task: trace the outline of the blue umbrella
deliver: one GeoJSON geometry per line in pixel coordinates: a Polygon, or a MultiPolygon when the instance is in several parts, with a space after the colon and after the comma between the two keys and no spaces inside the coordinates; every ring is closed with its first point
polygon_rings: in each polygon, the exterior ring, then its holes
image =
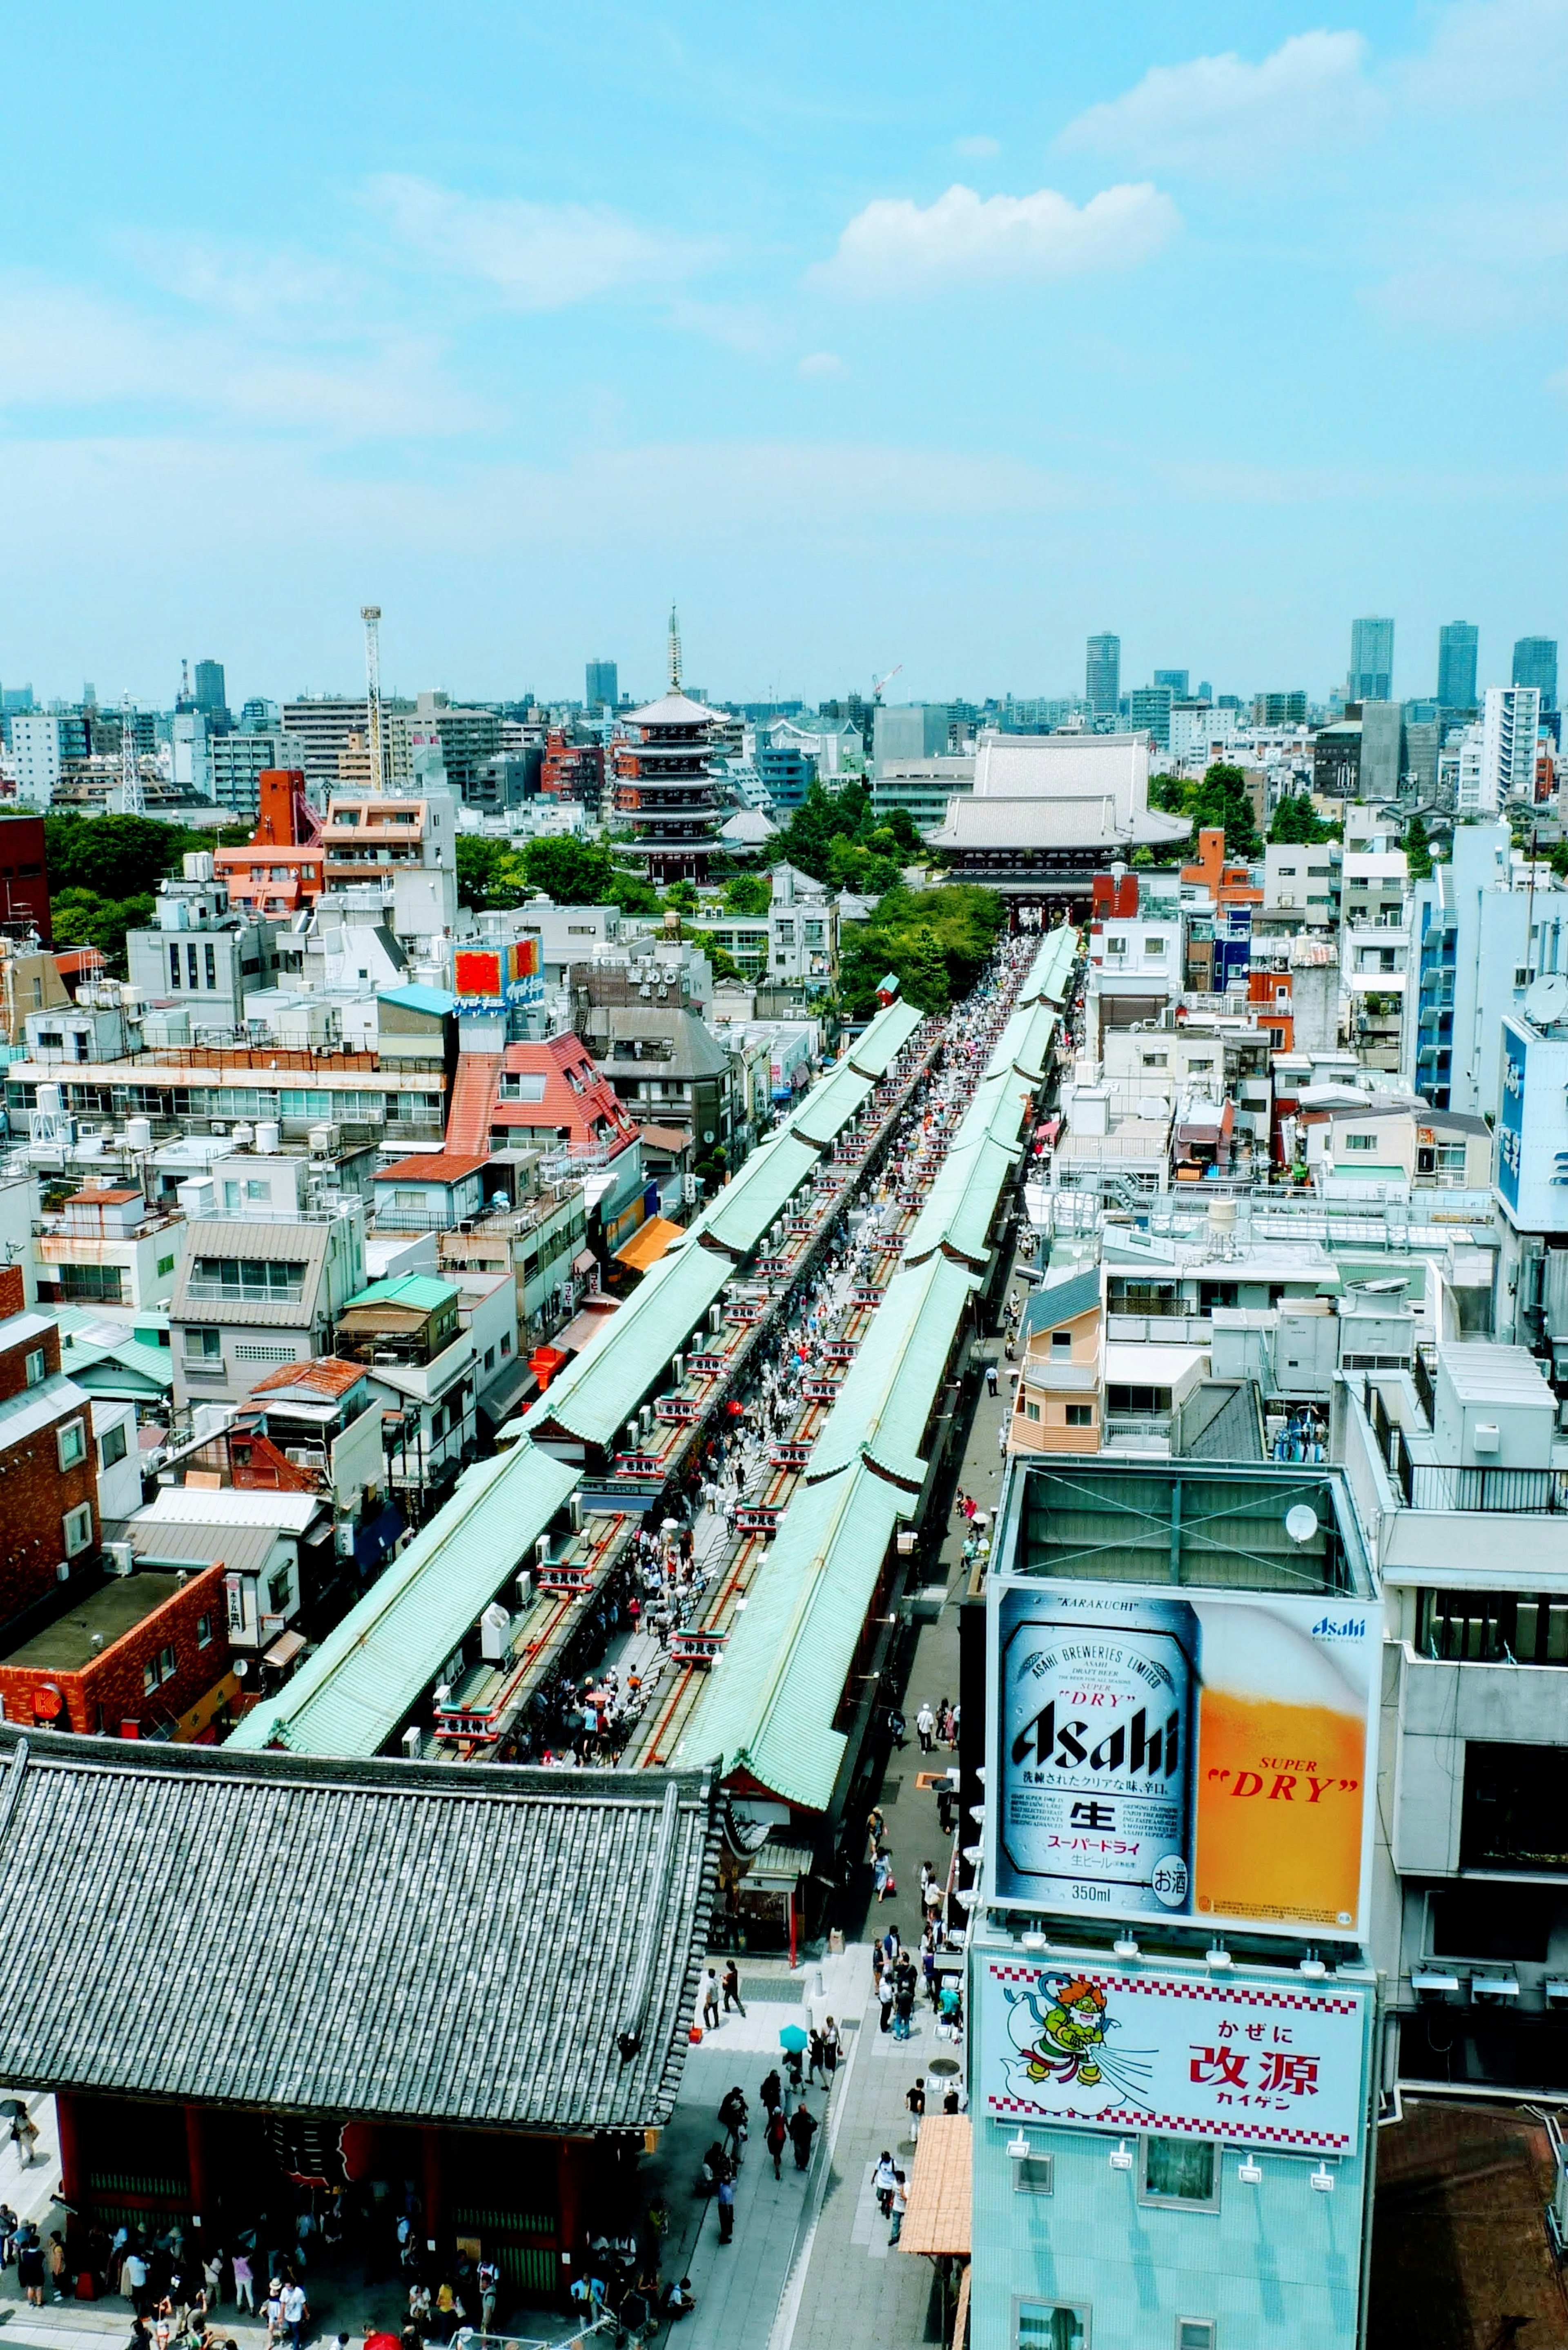
{"type": "Polygon", "coordinates": [[[796,2053],[805,2051],[808,2044],[808,2034],[800,2025],[791,2024],[782,2028],[779,2034],[780,2045],[787,2051],[796,2053]]]}

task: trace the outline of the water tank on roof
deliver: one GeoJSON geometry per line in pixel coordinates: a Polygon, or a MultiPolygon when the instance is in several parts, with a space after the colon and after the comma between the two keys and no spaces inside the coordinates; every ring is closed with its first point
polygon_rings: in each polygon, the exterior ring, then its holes
{"type": "Polygon", "coordinates": [[[281,1125],[275,1121],[265,1121],[257,1124],[255,1130],[255,1148],[258,1153],[270,1155],[277,1152],[281,1146],[281,1125]]]}
{"type": "Polygon", "coordinates": [[[133,1151],[147,1151],[152,1148],[152,1121],[143,1115],[127,1118],[126,1126],[126,1139],[128,1148],[133,1151]]]}
{"type": "Polygon", "coordinates": [[[248,1123],[242,1121],[234,1127],[232,1139],[235,1149],[249,1149],[254,1140],[254,1128],[248,1123]]]}

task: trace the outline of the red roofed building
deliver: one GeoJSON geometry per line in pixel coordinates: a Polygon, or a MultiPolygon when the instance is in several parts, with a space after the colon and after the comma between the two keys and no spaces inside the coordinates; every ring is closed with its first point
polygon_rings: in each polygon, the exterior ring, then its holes
{"type": "Polygon", "coordinates": [[[510,1044],[502,1055],[499,1095],[491,1113],[492,1145],[563,1149],[584,1158],[615,1154],[636,1140],[638,1125],[608,1080],[600,1076],[589,1053],[576,1035],[566,1034],[544,1041],[510,1044]]]}
{"type": "Polygon", "coordinates": [[[249,846],[217,849],[214,858],[215,876],[227,886],[232,905],[263,915],[283,917],[310,908],[324,890],[326,856],[319,818],[306,799],[306,777],[301,770],[267,769],[258,775],[259,816],[249,846]]]}
{"type": "Polygon", "coordinates": [[[377,1227],[382,1230],[443,1231],[482,1213],[485,1205],[484,1170],[490,1165],[491,1152],[487,1148],[479,1151],[446,1150],[411,1155],[377,1171],[372,1180],[377,1227]]]}
{"type": "Polygon", "coordinates": [[[1207,889],[1215,907],[1261,907],[1264,892],[1252,883],[1250,867],[1243,863],[1227,864],[1225,857],[1225,835],[1222,827],[1203,827],[1199,830],[1198,860],[1180,868],[1181,882],[1201,885],[1207,889]]]}

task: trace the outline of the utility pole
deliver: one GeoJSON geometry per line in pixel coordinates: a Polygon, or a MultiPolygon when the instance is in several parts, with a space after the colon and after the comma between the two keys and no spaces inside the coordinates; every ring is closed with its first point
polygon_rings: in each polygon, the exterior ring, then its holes
{"type": "Polygon", "coordinates": [[[368,720],[368,741],[371,775],[371,788],[382,794],[389,788],[379,672],[379,632],[382,608],[373,605],[361,607],[361,618],[365,627],[368,720]]]}

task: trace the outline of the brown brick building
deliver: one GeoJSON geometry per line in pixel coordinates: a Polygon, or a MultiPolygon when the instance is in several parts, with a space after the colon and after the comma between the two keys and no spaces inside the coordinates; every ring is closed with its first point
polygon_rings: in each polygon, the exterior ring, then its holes
{"type": "Polygon", "coordinates": [[[49,1596],[60,1583],[97,1558],[100,1542],[89,1396],[61,1372],[58,1326],[48,1315],[26,1311],[20,1268],[7,1267],[0,1275],[0,1624],[49,1596]]]}

